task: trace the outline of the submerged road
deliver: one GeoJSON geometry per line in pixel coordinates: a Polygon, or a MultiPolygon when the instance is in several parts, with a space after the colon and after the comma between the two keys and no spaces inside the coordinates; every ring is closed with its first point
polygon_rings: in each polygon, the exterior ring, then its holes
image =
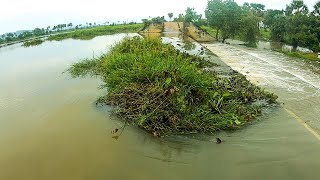
{"type": "Polygon", "coordinates": [[[292,58],[277,52],[269,50],[261,50],[243,47],[241,46],[234,46],[217,43],[212,44],[206,44],[207,48],[215,53],[228,65],[235,70],[245,75],[252,82],[263,87],[279,96],[279,100],[284,108],[291,114],[293,118],[297,119],[304,124],[319,134],[320,130],[320,78],[320,66],[316,64],[296,58],[292,58]]]}
{"type": "MultiPolygon", "coordinates": [[[[269,50],[255,49],[237,45],[230,45],[218,43],[203,43],[202,45],[215,54],[219,56],[221,62],[217,64],[221,66],[226,65],[246,76],[251,82],[272,92],[278,95],[283,109],[310,132],[318,139],[320,140],[320,89],[320,65],[312,62],[301,60],[303,59],[289,57],[283,54],[269,50]]],[[[185,35],[185,33],[181,33],[180,25],[175,22],[164,23],[164,37],[167,34],[180,34],[180,39],[189,41],[193,41],[195,38],[184,38],[181,34],[185,35]]],[[[215,63],[217,63],[217,59],[215,59],[215,63]]]]}
{"type": "MultiPolygon", "coordinates": [[[[219,147],[224,150],[210,149],[211,152],[218,155],[208,155],[208,158],[215,162],[212,172],[221,173],[214,176],[215,177],[225,179],[314,179],[320,176],[320,172],[315,168],[320,166],[319,158],[320,158],[320,93],[320,66],[297,58],[292,58],[282,54],[269,50],[262,50],[249,48],[241,46],[223,44],[219,43],[203,43],[202,45],[215,54],[218,55],[220,60],[214,59],[219,65],[224,66],[224,64],[246,76],[251,82],[279,96],[278,100],[281,105],[277,108],[267,110],[257,123],[242,130],[232,133],[222,133],[217,135],[227,140],[226,147],[219,147]],[[230,174],[223,173],[226,169],[230,169],[230,174]]],[[[191,40],[180,36],[179,39],[186,43],[191,40]]],[[[199,43],[193,42],[197,51],[199,43]]],[[[166,23],[164,29],[169,31],[176,28],[166,28],[166,23]]]]}

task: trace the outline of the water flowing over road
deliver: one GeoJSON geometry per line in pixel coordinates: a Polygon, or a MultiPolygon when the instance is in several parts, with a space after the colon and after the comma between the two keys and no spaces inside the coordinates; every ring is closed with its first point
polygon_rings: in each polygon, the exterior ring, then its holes
{"type": "Polygon", "coordinates": [[[273,92],[279,96],[279,102],[284,103],[283,107],[292,112],[318,133],[320,132],[320,64],[314,63],[297,58],[293,58],[271,50],[263,50],[248,48],[241,46],[233,46],[217,43],[215,44],[208,44],[207,47],[214,52],[227,64],[237,71],[247,76],[250,81],[273,92]]]}

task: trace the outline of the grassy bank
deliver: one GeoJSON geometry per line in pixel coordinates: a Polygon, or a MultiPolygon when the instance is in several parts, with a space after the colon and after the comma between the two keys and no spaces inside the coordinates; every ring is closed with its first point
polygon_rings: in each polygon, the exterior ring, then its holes
{"type": "MultiPolygon", "coordinates": [[[[259,35],[258,39],[264,41],[269,41],[271,38],[271,33],[269,29],[261,29],[260,32],[260,37],[259,35]]],[[[208,26],[204,26],[204,25],[200,27],[213,37],[216,37],[216,34],[217,30],[208,26]]],[[[241,38],[239,36],[235,36],[234,39],[237,40],[241,40],[241,38]]],[[[222,32],[219,33],[219,38],[221,39],[220,33],[222,32]]]]}
{"type": "MultiPolygon", "coordinates": [[[[205,25],[201,26],[201,29],[205,30],[208,34],[215,38],[216,36],[217,30],[213,28],[211,28],[207,26],[203,26],[205,25]]],[[[220,36],[219,37],[220,39],[220,36]]]]}
{"type": "Polygon", "coordinates": [[[318,54],[316,53],[306,53],[300,52],[296,52],[280,51],[283,53],[291,57],[302,58],[307,60],[316,61],[320,62],[320,59],[316,58],[318,57],[318,54]]]}
{"type": "Polygon", "coordinates": [[[96,27],[88,29],[81,29],[70,32],[54,35],[50,35],[48,38],[48,40],[54,40],[58,41],[70,38],[75,39],[88,40],[93,38],[97,36],[107,35],[119,33],[130,33],[137,32],[143,28],[143,24],[128,24],[126,25],[104,26],[96,27]]]}
{"type": "Polygon", "coordinates": [[[33,39],[35,40],[30,40],[23,43],[22,46],[26,47],[35,46],[42,44],[44,41],[41,39],[33,39]]]}
{"type": "Polygon", "coordinates": [[[254,118],[261,114],[261,110],[263,106],[269,103],[274,103],[277,97],[274,95],[266,92],[251,83],[242,75],[235,72],[231,72],[230,77],[219,77],[216,73],[203,70],[203,67],[207,65],[202,58],[179,52],[171,45],[163,44],[160,39],[144,39],[137,37],[130,39],[126,39],[113,47],[111,51],[97,59],[87,59],[72,65],[69,71],[74,77],[83,76],[88,74],[100,76],[105,83],[108,93],[104,96],[99,98],[97,102],[115,106],[116,112],[119,116],[136,125],[148,131],[157,135],[177,134],[201,132],[214,132],[218,130],[230,130],[237,129],[251,123],[254,118]],[[265,103],[255,103],[257,102],[267,102],[265,103]]]}

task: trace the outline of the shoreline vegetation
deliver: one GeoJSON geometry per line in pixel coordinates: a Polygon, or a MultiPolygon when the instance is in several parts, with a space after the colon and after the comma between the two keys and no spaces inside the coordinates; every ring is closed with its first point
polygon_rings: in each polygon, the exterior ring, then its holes
{"type": "Polygon", "coordinates": [[[32,39],[34,40],[30,40],[23,42],[22,46],[25,47],[36,46],[41,44],[45,41],[41,39],[32,39]]]}
{"type": "Polygon", "coordinates": [[[32,33],[25,32],[26,35],[11,41],[7,42],[0,42],[0,48],[18,43],[22,43],[22,46],[27,47],[39,45],[41,44],[40,41],[42,39],[42,43],[45,41],[59,41],[70,38],[74,39],[87,40],[93,39],[93,38],[97,36],[108,35],[119,33],[135,33],[139,31],[143,28],[143,24],[139,23],[133,23],[129,24],[120,24],[116,25],[116,24],[100,26],[96,26],[87,28],[64,30],[60,30],[56,32],[50,32],[50,33],[46,31],[38,35],[32,35],[32,33]],[[46,38],[47,36],[47,39],[43,39],[42,38],[46,38]]]}
{"type": "Polygon", "coordinates": [[[291,57],[300,58],[311,61],[312,62],[316,62],[320,63],[320,59],[318,58],[318,54],[316,53],[306,53],[295,51],[297,52],[281,51],[277,51],[280,52],[286,55],[291,57]]]}
{"type": "Polygon", "coordinates": [[[135,33],[142,29],[143,28],[143,24],[125,24],[125,25],[105,26],[101,26],[88,29],[80,29],[73,31],[60,34],[52,35],[49,36],[47,40],[52,41],[59,41],[70,38],[72,39],[87,40],[93,39],[93,38],[97,36],[108,35],[119,33],[135,33]]]}
{"type": "Polygon", "coordinates": [[[262,109],[267,106],[276,103],[277,96],[262,89],[246,80],[245,76],[233,71],[227,76],[220,76],[216,72],[205,70],[207,66],[214,66],[202,58],[180,52],[171,45],[162,43],[160,38],[153,39],[149,38],[134,37],[132,38],[126,38],[121,42],[115,45],[109,53],[105,54],[98,58],[90,59],[86,59],[72,65],[68,70],[73,77],[84,77],[89,75],[101,77],[104,83],[103,87],[108,89],[108,93],[96,100],[98,104],[110,105],[115,107],[114,112],[128,123],[134,124],[156,136],[163,136],[175,134],[202,133],[213,133],[220,130],[235,130],[250,124],[257,116],[261,115],[262,109]]]}

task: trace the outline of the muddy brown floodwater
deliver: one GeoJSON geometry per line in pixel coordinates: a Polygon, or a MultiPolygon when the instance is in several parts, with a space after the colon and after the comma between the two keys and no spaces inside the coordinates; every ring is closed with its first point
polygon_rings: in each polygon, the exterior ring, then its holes
{"type": "MultiPolygon", "coordinates": [[[[283,108],[271,108],[267,109],[257,123],[235,132],[224,132],[214,135],[177,136],[158,139],[136,127],[128,126],[118,140],[111,138],[110,130],[122,127],[122,122],[118,120],[109,113],[110,107],[96,107],[94,102],[99,95],[103,94],[105,90],[97,89],[102,83],[98,78],[72,79],[68,73],[62,74],[71,64],[79,59],[96,56],[108,50],[113,43],[122,39],[124,34],[102,36],[86,41],[68,39],[60,42],[46,42],[36,47],[24,48],[18,44],[0,49],[0,180],[104,180],[109,179],[118,180],[149,180],[166,179],[170,180],[215,179],[317,179],[320,174],[318,170],[320,163],[320,142],[308,130],[297,121],[283,108]],[[226,142],[219,144],[215,143],[215,137],[219,137],[226,142]]],[[[310,82],[315,86],[308,85],[304,90],[314,94],[314,102],[317,97],[316,89],[318,81],[314,83],[312,79],[296,80],[288,74],[282,74],[279,69],[280,76],[285,75],[285,79],[292,79],[293,88],[288,88],[289,82],[278,88],[269,88],[280,94],[280,100],[288,103],[287,108],[292,110],[304,108],[303,112],[307,113],[303,119],[310,119],[313,123],[319,116],[310,98],[310,106],[295,106],[295,103],[304,102],[300,97],[293,93],[285,96],[287,90],[302,92],[295,84],[310,82]]],[[[226,52],[239,52],[231,48],[226,47],[223,56],[224,60],[231,59],[226,52]]],[[[254,60],[269,57],[260,52],[250,56],[254,60]]],[[[240,56],[247,56],[252,50],[241,49],[240,56]]],[[[261,82],[264,87],[268,88],[268,77],[261,82]]],[[[225,47],[216,45],[214,47],[221,50],[225,47]]],[[[197,43],[190,47],[198,47],[197,43]]],[[[296,74],[301,77],[305,74],[296,74]]],[[[172,41],[178,39],[168,38],[172,41]]],[[[241,69],[242,65],[236,65],[241,69]]],[[[307,93],[303,93],[307,99],[307,93]]],[[[261,63],[256,65],[265,66],[261,63]]],[[[254,73],[252,69],[247,70],[254,73]]]]}

